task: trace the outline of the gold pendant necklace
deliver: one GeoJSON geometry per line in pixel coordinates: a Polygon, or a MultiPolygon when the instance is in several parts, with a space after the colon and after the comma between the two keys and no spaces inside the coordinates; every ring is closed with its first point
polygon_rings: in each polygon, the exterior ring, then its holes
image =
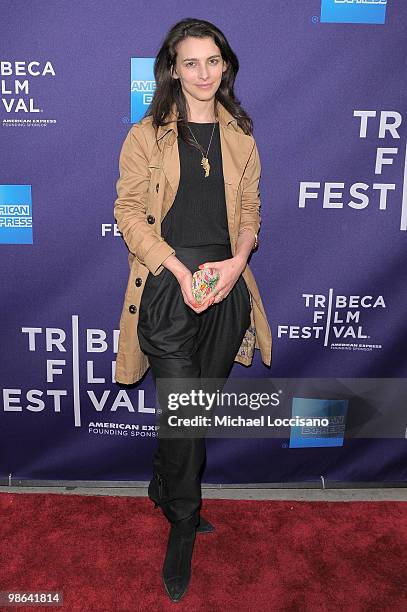
{"type": "Polygon", "coordinates": [[[209,161],[207,157],[202,157],[201,164],[203,166],[205,173],[205,177],[209,176],[210,168],[210,166],[209,161]]]}
{"type": "Polygon", "coordinates": [[[215,126],[217,122],[215,122],[213,126],[212,132],[206,155],[205,155],[203,150],[201,146],[196,139],[189,125],[187,124],[192,136],[199,147],[201,151],[202,155],[201,164],[203,166],[205,173],[205,178],[209,176],[210,170],[210,166],[208,156],[209,149],[211,145],[212,138],[214,133],[215,126]]]}

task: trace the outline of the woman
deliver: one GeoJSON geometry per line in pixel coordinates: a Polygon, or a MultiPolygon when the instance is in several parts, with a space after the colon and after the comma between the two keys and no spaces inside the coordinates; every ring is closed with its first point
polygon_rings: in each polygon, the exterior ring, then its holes
{"type": "MultiPolygon", "coordinates": [[[[186,18],[174,26],[167,35],[155,61],[154,70],[156,89],[147,114],[141,121],[133,125],[124,142],[120,156],[120,177],[117,183],[118,198],[115,203],[115,218],[129,250],[130,274],[120,322],[119,348],[116,363],[116,381],[125,384],[136,383],[151,366],[154,381],[163,378],[176,382],[179,378],[226,379],[235,361],[250,366],[255,348],[260,349],[264,364],[271,364],[271,332],[256,283],[246,261],[256,245],[260,222],[259,180],[261,167],[256,144],[252,134],[252,122],[235,97],[233,87],[239,64],[222,32],[210,22],[186,18]],[[220,277],[215,289],[199,304],[192,294],[192,273],[200,268],[216,268],[220,277]]],[[[179,601],[186,591],[191,577],[191,562],[196,532],[213,532],[213,526],[201,517],[201,479],[206,453],[204,437],[159,438],[148,495],[170,522],[170,530],[162,573],[166,589],[172,600],[179,601]]]]}

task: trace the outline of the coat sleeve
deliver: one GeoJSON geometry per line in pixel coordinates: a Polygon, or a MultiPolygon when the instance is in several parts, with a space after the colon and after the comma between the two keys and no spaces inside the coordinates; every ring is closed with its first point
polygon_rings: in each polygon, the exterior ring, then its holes
{"type": "Polygon", "coordinates": [[[241,216],[239,233],[245,229],[251,230],[254,234],[256,238],[256,242],[253,248],[257,247],[257,236],[260,229],[261,221],[260,209],[261,205],[259,186],[261,171],[261,163],[256,143],[254,140],[254,145],[248,162],[242,180],[241,216]]]}
{"type": "Polygon", "coordinates": [[[156,232],[152,225],[147,222],[147,210],[149,193],[150,175],[148,167],[147,144],[140,124],[135,123],[129,131],[122,146],[119,158],[119,166],[120,176],[116,184],[117,196],[114,206],[114,214],[118,228],[122,235],[130,252],[156,276],[163,270],[163,261],[176,251],[156,232]]]}

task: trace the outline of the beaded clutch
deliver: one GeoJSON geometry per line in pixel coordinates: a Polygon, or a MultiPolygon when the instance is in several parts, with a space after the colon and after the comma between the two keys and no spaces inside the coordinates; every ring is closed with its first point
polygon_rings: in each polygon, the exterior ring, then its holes
{"type": "Polygon", "coordinates": [[[192,279],[192,292],[194,296],[196,301],[199,303],[203,301],[209,293],[213,291],[218,281],[219,281],[220,275],[214,268],[205,268],[207,269],[198,270],[193,274],[192,279]]]}

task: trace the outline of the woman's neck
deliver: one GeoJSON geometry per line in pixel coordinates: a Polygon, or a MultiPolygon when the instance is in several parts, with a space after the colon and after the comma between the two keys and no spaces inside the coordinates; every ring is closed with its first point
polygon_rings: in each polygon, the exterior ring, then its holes
{"type": "Polygon", "coordinates": [[[207,121],[196,121],[188,120],[188,123],[205,124],[209,124],[218,123],[218,121],[217,120],[207,121]]]}

